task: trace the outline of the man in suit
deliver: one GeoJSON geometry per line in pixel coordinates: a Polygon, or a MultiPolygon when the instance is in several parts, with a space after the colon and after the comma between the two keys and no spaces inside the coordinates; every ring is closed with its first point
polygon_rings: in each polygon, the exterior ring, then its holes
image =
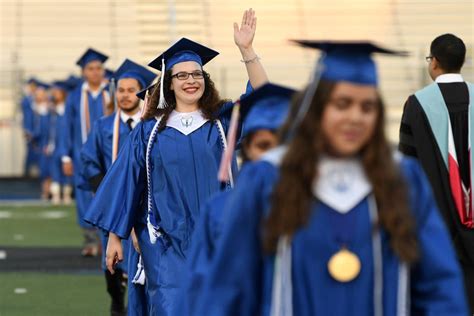
{"type": "Polygon", "coordinates": [[[409,97],[405,104],[400,130],[399,150],[406,155],[412,156],[418,159],[426,172],[430,181],[439,207],[446,224],[450,231],[465,278],[466,291],[472,314],[474,311],[474,229],[472,187],[474,161],[471,152],[471,143],[474,143],[474,108],[474,85],[464,81],[460,73],[465,60],[466,48],[462,40],[452,34],[443,34],[434,39],[430,48],[430,54],[426,57],[429,73],[434,82],[409,97]]]}

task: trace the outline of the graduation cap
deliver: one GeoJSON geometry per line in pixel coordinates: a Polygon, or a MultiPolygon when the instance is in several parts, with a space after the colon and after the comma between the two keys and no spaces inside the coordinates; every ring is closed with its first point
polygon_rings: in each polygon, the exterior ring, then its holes
{"type": "Polygon", "coordinates": [[[172,68],[175,64],[182,62],[190,61],[194,61],[203,66],[219,54],[218,52],[211,49],[203,45],[193,41],[186,38],[182,38],[170,47],[160,55],[148,64],[151,67],[164,72],[165,70],[162,70],[164,62],[166,70],[172,68]]]}
{"type": "Polygon", "coordinates": [[[38,80],[36,80],[36,84],[37,88],[43,89],[47,90],[51,88],[51,87],[48,83],[38,80]]]}
{"type": "Polygon", "coordinates": [[[149,63],[148,65],[153,68],[161,71],[160,88],[160,98],[158,108],[165,108],[167,105],[163,93],[163,89],[164,75],[167,69],[169,69],[175,65],[182,62],[193,61],[198,63],[201,67],[218,55],[219,53],[203,45],[183,37],[160,55],[149,63]]]}
{"type": "Polygon", "coordinates": [[[136,79],[139,83],[141,88],[147,87],[153,81],[156,76],[156,74],[144,67],[128,59],[126,59],[116,71],[113,76],[113,77],[117,82],[121,79],[127,78],[131,78],[136,79]]]}
{"type": "Polygon", "coordinates": [[[144,101],[147,94],[152,92],[153,91],[157,84],[158,83],[154,83],[143,89],[139,91],[136,95],[138,98],[144,101]]]}
{"type": "Polygon", "coordinates": [[[319,84],[320,79],[336,82],[342,81],[365,85],[377,86],[378,82],[377,69],[374,61],[371,56],[374,53],[378,53],[395,56],[407,56],[408,52],[389,49],[370,41],[340,41],[318,40],[292,40],[292,42],[307,48],[317,49],[323,51],[312,74],[312,78],[305,92],[302,103],[284,141],[288,142],[305,116],[310,106],[313,97],[319,84]]]}
{"type": "Polygon", "coordinates": [[[108,58],[109,57],[100,52],[91,48],[89,48],[78,60],[76,63],[78,65],[82,68],[83,68],[89,63],[93,61],[98,61],[102,63],[104,63],[108,58]]]}
{"type": "Polygon", "coordinates": [[[114,75],[114,71],[110,69],[106,68],[105,71],[105,78],[110,80],[114,75]]]}
{"type": "Polygon", "coordinates": [[[29,78],[26,82],[28,84],[36,84],[34,85],[38,84],[39,81],[34,77],[29,78]]]}
{"type": "Polygon", "coordinates": [[[61,90],[67,91],[71,88],[70,87],[68,83],[67,80],[62,80],[64,81],[59,80],[55,80],[57,81],[53,81],[52,86],[52,88],[60,89],[61,90]]]}
{"type": "Polygon", "coordinates": [[[254,91],[240,100],[240,106],[241,118],[244,122],[243,126],[242,137],[246,137],[251,133],[261,129],[276,130],[283,124],[287,116],[291,99],[296,90],[286,87],[270,83],[267,83],[254,91]]]}
{"type": "Polygon", "coordinates": [[[69,92],[70,91],[74,89],[80,84],[82,83],[82,79],[79,77],[74,75],[70,75],[65,81],[68,87],[69,92]]]}
{"type": "Polygon", "coordinates": [[[388,49],[370,41],[338,41],[316,40],[294,40],[292,41],[304,47],[321,50],[323,54],[321,57],[322,67],[320,77],[322,79],[336,82],[341,81],[345,81],[359,84],[378,85],[378,77],[375,63],[371,56],[372,53],[379,53],[389,55],[408,56],[407,52],[388,49]]]}

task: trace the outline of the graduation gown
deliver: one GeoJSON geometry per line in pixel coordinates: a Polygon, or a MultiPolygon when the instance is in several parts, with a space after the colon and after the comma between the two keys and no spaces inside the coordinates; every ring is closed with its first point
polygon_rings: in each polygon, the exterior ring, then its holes
{"type": "MultiPolygon", "coordinates": [[[[110,168],[112,164],[113,130],[114,130],[115,112],[114,114],[104,117],[98,120],[93,127],[81,151],[81,158],[83,167],[81,171],[84,179],[90,184],[90,189],[95,192],[106,173],[110,168]]],[[[119,142],[118,146],[119,150],[123,147],[130,133],[130,130],[127,125],[120,118],[119,123],[119,142]]]]}
{"type": "MultiPolygon", "coordinates": [[[[433,131],[426,114],[415,95],[411,95],[405,103],[400,130],[400,137],[399,150],[406,155],[417,158],[427,175],[433,189],[434,195],[440,211],[448,228],[456,250],[457,255],[465,272],[466,284],[471,302],[471,309],[474,309],[474,287],[473,283],[474,273],[474,231],[461,224],[451,192],[449,174],[434,136],[433,131]]],[[[451,123],[455,147],[462,180],[469,187],[469,176],[468,133],[468,122],[469,92],[465,82],[453,82],[451,83],[437,83],[440,89],[448,110],[451,123]]]]}
{"type": "MultiPolygon", "coordinates": [[[[62,157],[66,156],[71,157],[74,167],[74,173],[73,178],[75,186],[75,193],[78,224],[83,228],[91,228],[91,225],[83,220],[84,215],[90,204],[92,199],[92,192],[80,188],[79,185],[85,182],[80,171],[83,169],[80,153],[83,145],[82,127],[81,118],[81,100],[83,96],[82,85],[78,85],[68,96],[66,101],[65,124],[66,127],[61,135],[63,144],[61,155],[62,157]]],[[[90,122],[91,128],[97,120],[104,115],[104,107],[102,93],[99,93],[95,99],[89,92],[88,95],[88,103],[90,122]]]]}
{"type": "MultiPolygon", "coordinates": [[[[374,315],[374,257],[368,201],[366,196],[347,213],[343,215],[322,202],[315,201],[312,205],[308,224],[294,234],[291,244],[292,258],[291,278],[293,286],[293,315],[374,315]],[[351,215],[354,223],[353,238],[348,246],[361,260],[361,270],[357,278],[347,283],[336,282],[329,274],[327,266],[329,258],[341,248],[334,234],[334,222],[331,217],[340,217],[351,215]]],[[[271,306],[272,290],[275,257],[264,253],[262,249],[262,224],[269,210],[272,191],[279,174],[278,168],[272,162],[263,161],[249,164],[242,170],[226,214],[226,220],[209,273],[205,280],[202,296],[197,299],[199,305],[192,315],[269,315],[271,306]]],[[[460,271],[446,230],[440,218],[428,183],[421,169],[413,159],[402,159],[400,167],[409,185],[410,206],[417,224],[417,233],[421,255],[420,261],[409,270],[410,284],[407,301],[412,315],[467,315],[460,271]]],[[[398,315],[397,308],[400,262],[391,249],[387,235],[381,230],[381,250],[383,283],[381,297],[384,316],[398,315]]]]}
{"type": "Polygon", "coordinates": [[[50,138],[51,128],[52,130],[51,121],[52,115],[48,109],[43,113],[38,113],[36,119],[36,123],[34,127],[34,135],[33,139],[38,146],[40,150],[39,162],[40,172],[40,179],[44,180],[49,177],[50,177],[51,173],[50,167],[51,163],[51,154],[46,151],[49,144],[50,138]]]}
{"type": "Polygon", "coordinates": [[[189,274],[187,277],[185,285],[183,289],[183,303],[178,314],[183,315],[188,315],[196,309],[198,299],[203,288],[203,283],[206,276],[215,252],[217,242],[220,237],[225,216],[226,205],[233,191],[231,190],[217,193],[207,201],[201,211],[200,219],[193,234],[193,240],[187,261],[189,274]]]}
{"type": "MultiPolygon", "coordinates": [[[[96,223],[105,230],[113,232],[122,238],[128,238],[133,226],[139,239],[147,278],[147,289],[152,298],[150,309],[150,315],[174,315],[178,303],[180,290],[184,282],[185,260],[194,226],[204,202],[214,193],[227,187],[216,179],[223,150],[223,145],[218,126],[215,121],[208,121],[187,136],[173,127],[168,126],[155,137],[150,155],[151,188],[154,215],[163,234],[155,244],[151,244],[146,228],[147,206],[146,150],[156,119],[151,119],[141,123],[134,129],[115,162],[105,177],[91,206],[91,214],[95,214],[96,218],[86,217],[87,221],[96,223]]],[[[232,102],[223,105],[218,116],[226,133],[229,125],[232,102]]],[[[252,89],[248,84],[247,93],[252,89]]]]}
{"type": "MultiPolygon", "coordinates": [[[[27,95],[22,98],[21,103],[21,107],[23,116],[22,121],[23,130],[29,137],[33,137],[35,126],[35,113],[32,106],[33,100],[32,96],[27,95]]],[[[33,139],[29,139],[27,142],[27,150],[25,162],[25,173],[28,172],[32,165],[38,164],[39,157],[39,153],[36,146],[35,148],[33,139]]]]}
{"type": "MultiPolygon", "coordinates": [[[[89,134],[86,143],[82,146],[81,155],[82,169],[79,187],[84,190],[95,192],[100,184],[107,171],[112,166],[112,157],[113,135],[115,116],[115,112],[114,114],[98,119],[95,123],[89,134]]],[[[130,133],[128,126],[119,118],[119,139],[118,149],[122,147],[130,133]]],[[[102,250],[102,266],[103,270],[107,270],[105,261],[107,242],[108,244],[108,231],[102,231],[100,234],[102,250]]],[[[128,271],[128,254],[130,239],[122,241],[124,253],[124,261],[117,266],[124,271],[128,271]]],[[[93,215],[86,215],[91,209],[87,209],[83,217],[96,217],[93,215]]],[[[97,223],[91,222],[95,225],[97,223]]]]}
{"type": "Polygon", "coordinates": [[[61,155],[63,146],[62,141],[61,132],[66,128],[65,124],[65,120],[64,113],[60,114],[56,112],[57,113],[52,113],[51,120],[50,142],[53,142],[54,149],[52,153],[51,162],[51,173],[52,181],[60,184],[61,185],[70,185],[72,182],[72,177],[65,176],[62,170],[62,166],[61,155]]]}

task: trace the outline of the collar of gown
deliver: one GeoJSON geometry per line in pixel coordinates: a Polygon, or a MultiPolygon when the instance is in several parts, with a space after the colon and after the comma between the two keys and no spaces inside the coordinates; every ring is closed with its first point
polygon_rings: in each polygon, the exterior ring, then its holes
{"type": "Polygon", "coordinates": [[[167,122],[167,126],[175,129],[185,135],[188,135],[195,131],[205,124],[209,120],[205,118],[200,110],[197,111],[184,113],[185,112],[178,112],[174,110],[170,115],[167,122]]]}
{"type": "Polygon", "coordinates": [[[348,158],[341,159],[331,158],[326,156],[321,158],[319,165],[319,170],[317,179],[313,182],[313,194],[321,201],[340,213],[344,214],[348,212],[352,209],[371,193],[372,187],[366,176],[360,161],[358,158],[348,158]]]}
{"type": "MultiPolygon", "coordinates": [[[[355,158],[340,159],[324,156],[320,158],[319,167],[318,178],[314,181],[312,190],[314,195],[322,202],[340,213],[345,214],[351,210],[372,192],[372,187],[366,176],[359,159],[355,158]]],[[[279,146],[267,152],[261,159],[266,161],[277,167],[279,167],[284,156],[287,150],[286,146],[279,146]]]]}

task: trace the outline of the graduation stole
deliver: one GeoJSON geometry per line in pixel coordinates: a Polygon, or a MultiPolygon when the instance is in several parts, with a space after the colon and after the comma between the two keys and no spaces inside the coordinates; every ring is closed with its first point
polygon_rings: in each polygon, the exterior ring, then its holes
{"type": "Polygon", "coordinates": [[[460,175],[449,113],[440,89],[436,82],[415,93],[415,95],[422,107],[428,119],[432,131],[446,167],[448,169],[451,192],[460,221],[467,228],[474,228],[474,221],[473,216],[474,212],[473,201],[473,181],[474,177],[473,173],[474,162],[474,158],[471,152],[471,147],[474,141],[474,128],[470,127],[474,119],[474,85],[470,83],[466,82],[469,93],[468,124],[468,146],[470,173],[470,188],[465,188],[460,175]]]}
{"type": "Polygon", "coordinates": [[[111,154],[112,160],[112,164],[116,160],[118,152],[119,142],[119,137],[120,131],[119,133],[120,125],[120,109],[117,109],[114,119],[113,133],[112,142],[112,156],[111,154]]]}
{"type": "MultiPolygon", "coordinates": [[[[83,85],[82,90],[82,95],[80,105],[81,130],[82,141],[84,144],[90,131],[91,126],[90,120],[89,101],[88,94],[89,92],[88,85],[83,85]]],[[[109,99],[107,92],[103,89],[105,84],[102,84],[100,88],[101,89],[102,99],[103,114],[107,113],[106,112],[107,103],[109,99]]]]}

